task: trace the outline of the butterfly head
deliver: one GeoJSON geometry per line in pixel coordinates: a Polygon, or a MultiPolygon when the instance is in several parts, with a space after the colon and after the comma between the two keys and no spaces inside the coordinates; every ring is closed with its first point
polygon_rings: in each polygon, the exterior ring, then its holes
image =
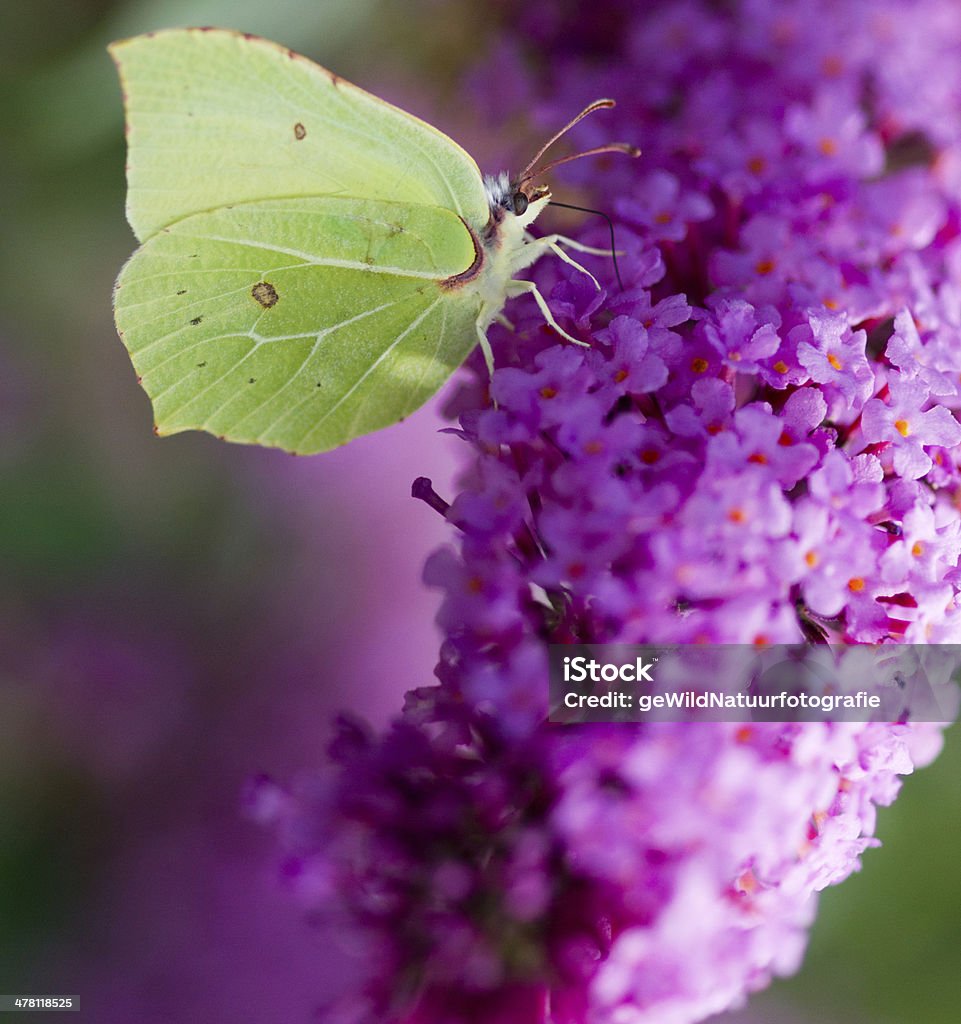
{"type": "Polygon", "coordinates": [[[492,217],[496,221],[502,219],[505,213],[513,214],[524,227],[532,222],[550,199],[551,193],[547,186],[534,185],[530,179],[512,180],[508,174],[503,172],[496,176],[486,176],[485,186],[492,217]]]}
{"type": "Polygon", "coordinates": [[[556,167],[583,157],[615,152],[622,153],[635,157],[640,155],[640,149],[629,143],[612,143],[599,146],[554,160],[547,164],[538,166],[539,161],[549,147],[586,116],[597,110],[613,107],[616,103],[609,99],[600,99],[589,105],[544,144],[530,162],[519,175],[513,178],[503,172],[496,176],[486,176],[484,183],[491,214],[491,223],[497,225],[502,219],[507,211],[519,219],[522,228],[531,223],[551,199],[550,187],[534,184],[535,180],[556,167]]]}

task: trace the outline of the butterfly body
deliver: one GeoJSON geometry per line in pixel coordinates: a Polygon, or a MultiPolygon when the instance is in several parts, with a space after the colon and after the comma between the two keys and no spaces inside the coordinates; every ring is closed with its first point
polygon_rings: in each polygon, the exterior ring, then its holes
{"type": "Polygon", "coordinates": [[[305,59],[263,39],[221,30],[166,30],[112,45],[124,91],[129,151],[127,216],[141,245],[120,273],[115,290],[116,324],[154,409],[157,434],[198,428],[232,441],[270,445],[301,453],[323,451],[404,418],[437,391],[479,341],[491,365],[485,331],[510,296],[530,291],[551,323],[555,321],[533,285],[514,276],[548,250],[559,252],[557,235],[534,240],[526,230],[550,199],[546,189],[503,177],[484,180],[470,155],[437,130],[305,59]]]}

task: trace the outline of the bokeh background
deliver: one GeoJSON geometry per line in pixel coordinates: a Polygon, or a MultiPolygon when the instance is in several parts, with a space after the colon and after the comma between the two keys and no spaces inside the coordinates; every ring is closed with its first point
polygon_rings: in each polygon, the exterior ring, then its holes
{"type": "MultiPolygon", "coordinates": [[[[441,518],[408,497],[411,479],[426,474],[449,496],[456,466],[456,442],[442,434],[438,402],[399,427],[312,460],[225,445],[205,436],[152,437],[149,409],[111,324],[112,279],[135,243],[124,219],[122,111],[114,71],[103,47],[113,39],[164,26],[216,23],[272,37],[439,125],[490,167],[540,141],[522,119],[492,123],[483,109],[458,103],[455,85],[481,60],[491,40],[510,34],[508,14],[497,5],[422,0],[231,0],[5,0],[0,9],[0,992],[72,992],[81,996],[82,1019],[107,1024],[170,1022],[289,1024],[318,1018],[317,1006],[350,981],[352,947],[304,916],[285,895],[270,840],[239,814],[243,781],[262,770],[282,778],[322,765],[331,715],[342,706],[382,724],[399,706],[403,690],[429,682],[437,644],[433,596],[420,585],[421,562],[446,536],[441,518]]],[[[954,728],[937,764],[909,780],[896,806],[880,814],[881,851],[868,851],[861,874],[825,894],[804,970],[725,1021],[957,1024],[961,1008],[961,734],[954,728]]]]}

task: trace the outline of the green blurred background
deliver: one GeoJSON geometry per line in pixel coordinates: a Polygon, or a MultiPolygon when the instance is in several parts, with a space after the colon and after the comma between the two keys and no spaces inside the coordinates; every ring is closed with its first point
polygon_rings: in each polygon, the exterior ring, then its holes
{"type": "MultiPolygon", "coordinates": [[[[134,242],[123,216],[123,137],[119,90],[104,45],[115,38],[163,26],[212,23],[259,33],[300,51],[449,130],[484,163],[512,139],[513,127],[483,124],[483,111],[459,108],[452,86],[498,27],[483,4],[365,0],[168,0],[115,3],[102,0],[0,3],[0,828],[0,991],[78,991],[90,1009],[81,1018],[100,1021],[300,1021],[337,976],[350,977],[273,883],[270,843],[237,813],[237,795],[246,775],[264,768],[281,776],[321,763],[327,717],[340,704],[382,721],[398,707],[402,690],[427,682],[434,655],[433,602],[417,584],[423,555],[445,537],[440,523],[406,496],[415,474],[451,479],[451,450],[435,436],[436,412],[319,461],[239,449],[200,436],[152,437],[149,410],[112,326],[109,291],[134,242]],[[405,670],[389,672],[365,646],[385,646],[406,641],[405,670]]],[[[939,761],[908,781],[896,806],[879,814],[884,850],[867,852],[861,874],[825,894],[804,971],[757,998],[742,1020],[955,1024],[961,1013],[961,738],[955,728],[939,761]]]]}

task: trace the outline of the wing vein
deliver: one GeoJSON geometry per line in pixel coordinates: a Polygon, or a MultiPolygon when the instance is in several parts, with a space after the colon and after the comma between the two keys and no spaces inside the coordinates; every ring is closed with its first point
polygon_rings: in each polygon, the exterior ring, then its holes
{"type": "Polygon", "coordinates": [[[296,451],[307,437],[330,417],[362,384],[404,339],[408,335],[419,326],[441,301],[442,296],[438,296],[421,314],[414,319],[411,323],[380,355],[355,382],[327,411],[320,419],[310,426],[298,440],[292,449],[296,451]]]}
{"type": "MultiPolygon", "coordinates": [[[[300,376],[307,365],[315,356],[322,341],[330,335],[354,323],[361,321],[396,305],[403,300],[397,299],[322,329],[316,333],[313,345],[296,370],[279,388],[238,420],[229,425],[232,432],[236,432],[241,424],[252,417],[265,406],[279,398],[300,376]]],[[[206,419],[200,429],[207,429],[208,426],[237,395],[232,395],[206,419]]],[[[313,336],[310,334],[260,339],[261,345],[279,341],[313,336]]],[[[273,421],[267,431],[260,432],[260,436],[274,429],[286,416],[300,406],[300,402],[273,421]]]]}

